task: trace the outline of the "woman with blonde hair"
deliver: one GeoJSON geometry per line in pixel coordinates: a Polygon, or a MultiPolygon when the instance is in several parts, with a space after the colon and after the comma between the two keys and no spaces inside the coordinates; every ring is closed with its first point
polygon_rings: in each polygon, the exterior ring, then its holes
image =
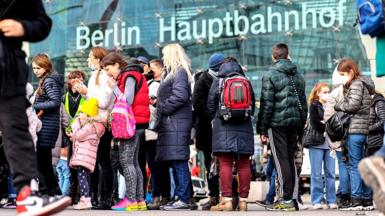
{"type": "Polygon", "coordinates": [[[191,62],[181,45],[175,43],[165,46],[162,51],[165,70],[158,90],[157,105],[158,125],[157,129],[158,135],[156,161],[164,163],[168,165],[172,168],[176,186],[173,199],[167,204],[160,208],[164,210],[171,210],[190,209],[189,201],[191,194],[191,186],[190,173],[188,165],[189,155],[190,132],[192,128],[192,114],[191,93],[190,84],[192,80],[191,68],[191,62]]]}
{"type": "Polygon", "coordinates": [[[55,195],[60,194],[60,190],[54,172],[52,164],[52,148],[54,147],[59,134],[60,114],[60,110],[62,94],[62,89],[64,85],[64,79],[61,75],[54,73],[52,63],[47,54],[37,54],[32,60],[32,64],[33,72],[39,80],[38,89],[37,87],[35,100],[33,103],[33,107],[38,115],[42,122],[42,128],[38,134],[37,147],[36,151],[37,153],[37,160],[39,173],[41,178],[39,179],[40,183],[39,185],[42,193],[52,196],[55,195]]]}

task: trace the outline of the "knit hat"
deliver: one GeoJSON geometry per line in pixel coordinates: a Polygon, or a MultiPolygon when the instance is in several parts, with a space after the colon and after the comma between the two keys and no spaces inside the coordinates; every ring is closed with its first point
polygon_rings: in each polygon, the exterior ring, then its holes
{"type": "Polygon", "coordinates": [[[223,54],[219,53],[215,53],[209,58],[208,63],[210,69],[217,72],[217,70],[218,72],[221,65],[225,58],[225,56],[223,54]]]}
{"type": "Polygon", "coordinates": [[[96,98],[91,98],[82,104],[79,111],[84,113],[91,117],[93,117],[97,115],[98,113],[98,102],[96,98]]]}

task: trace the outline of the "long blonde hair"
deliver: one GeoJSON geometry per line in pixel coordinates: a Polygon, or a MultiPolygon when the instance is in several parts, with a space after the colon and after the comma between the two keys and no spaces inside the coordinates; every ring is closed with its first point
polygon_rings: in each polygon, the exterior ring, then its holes
{"type": "Polygon", "coordinates": [[[188,76],[189,80],[191,83],[193,79],[191,69],[191,61],[190,59],[185,52],[184,48],[179,44],[177,43],[173,43],[165,46],[162,51],[163,57],[163,62],[165,67],[167,71],[171,76],[172,78],[178,70],[178,69],[183,68],[186,72],[188,76]]]}

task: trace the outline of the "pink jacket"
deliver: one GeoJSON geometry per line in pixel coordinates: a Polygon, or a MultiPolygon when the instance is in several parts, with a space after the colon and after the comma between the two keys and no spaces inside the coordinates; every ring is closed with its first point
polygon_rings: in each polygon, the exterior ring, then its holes
{"type": "Polygon", "coordinates": [[[104,134],[105,130],[103,123],[96,122],[88,123],[82,127],[81,126],[78,117],[74,122],[72,126],[73,136],[72,134],[73,144],[73,154],[70,160],[70,165],[73,169],[80,166],[85,168],[92,172],[94,171],[96,160],[98,146],[100,139],[100,137],[104,134]]]}

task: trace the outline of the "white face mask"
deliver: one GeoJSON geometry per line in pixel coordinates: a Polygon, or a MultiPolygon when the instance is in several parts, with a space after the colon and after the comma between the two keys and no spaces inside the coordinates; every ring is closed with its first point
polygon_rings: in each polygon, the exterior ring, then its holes
{"type": "Polygon", "coordinates": [[[91,64],[89,68],[90,68],[91,71],[96,71],[97,69],[95,65],[93,64],[91,64]]]}
{"type": "Polygon", "coordinates": [[[320,100],[325,101],[327,101],[330,95],[331,94],[320,94],[319,96],[320,100]]]}

